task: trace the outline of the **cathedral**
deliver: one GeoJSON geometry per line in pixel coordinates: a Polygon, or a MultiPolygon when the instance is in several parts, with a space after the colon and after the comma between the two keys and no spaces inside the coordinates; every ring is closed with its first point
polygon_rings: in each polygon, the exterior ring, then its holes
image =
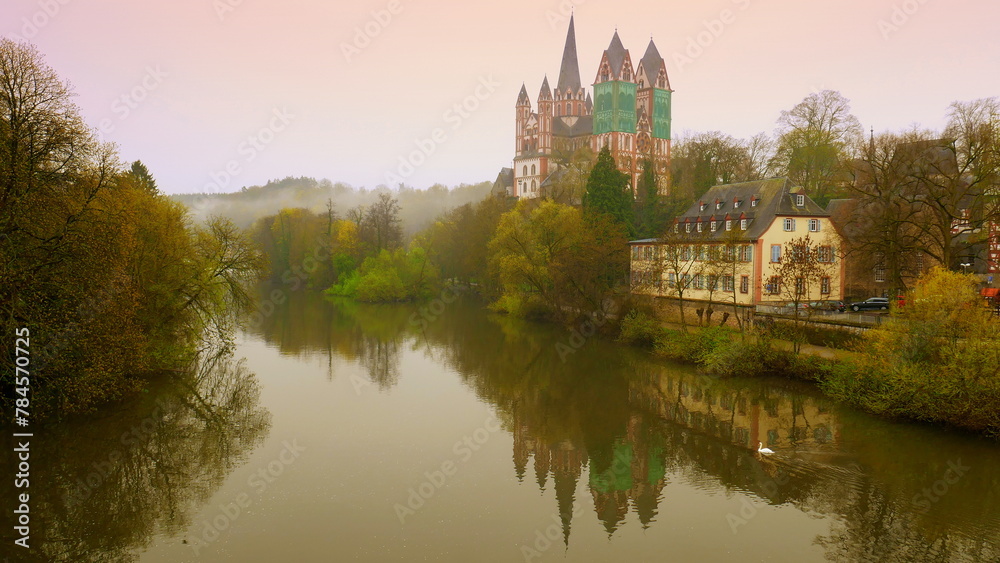
{"type": "Polygon", "coordinates": [[[534,111],[525,86],[521,88],[516,102],[515,153],[512,169],[503,169],[494,187],[514,197],[533,198],[542,195],[546,188],[560,173],[560,162],[565,163],[576,150],[588,145],[595,154],[605,147],[609,148],[619,169],[631,177],[634,191],[647,158],[655,168],[661,193],[665,192],[669,171],[671,115],[671,90],[665,63],[651,38],[645,53],[635,67],[616,30],[608,47],[604,52],[593,83],[593,98],[581,82],[577,53],[574,20],[571,16],[558,79],[553,91],[546,76],[543,80],[534,111]]]}

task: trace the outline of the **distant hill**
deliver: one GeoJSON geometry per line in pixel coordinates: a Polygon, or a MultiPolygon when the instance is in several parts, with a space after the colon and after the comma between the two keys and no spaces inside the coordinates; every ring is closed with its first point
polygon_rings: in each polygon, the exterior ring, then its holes
{"type": "Polygon", "coordinates": [[[241,227],[249,227],[257,219],[277,213],[282,208],[306,208],[316,212],[326,211],[328,201],[332,200],[335,212],[343,217],[349,209],[362,205],[371,205],[382,190],[392,192],[400,202],[400,217],[407,237],[424,228],[444,212],[467,203],[480,201],[489,195],[493,182],[486,181],[476,184],[464,184],[451,188],[438,184],[426,189],[403,188],[396,190],[355,188],[347,184],[308,177],[287,177],[280,180],[273,180],[262,186],[247,187],[238,192],[215,194],[182,194],[171,197],[189,206],[196,221],[202,221],[210,215],[220,215],[228,218],[241,227]]]}

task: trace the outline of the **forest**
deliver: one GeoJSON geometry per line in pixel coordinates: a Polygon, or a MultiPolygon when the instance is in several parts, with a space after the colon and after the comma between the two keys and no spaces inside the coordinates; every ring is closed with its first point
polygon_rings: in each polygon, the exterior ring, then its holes
{"type": "MultiPolygon", "coordinates": [[[[252,287],[266,269],[265,258],[245,233],[229,220],[215,216],[199,224],[191,221],[186,207],[159,192],[154,178],[141,162],[122,163],[114,147],[99,141],[83,121],[69,85],[60,79],[33,47],[3,39],[0,43],[0,206],[0,322],[4,335],[30,333],[30,411],[37,419],[88,412],[141,391],[151,377],[188,366],[206,334],[227,335],[235,324],[235,316],[252,307],[252,287]]],[[[22,384],[15,386],[14,356],[6,353],[0,359],[5,406],[29,403],[22,384]]]]}

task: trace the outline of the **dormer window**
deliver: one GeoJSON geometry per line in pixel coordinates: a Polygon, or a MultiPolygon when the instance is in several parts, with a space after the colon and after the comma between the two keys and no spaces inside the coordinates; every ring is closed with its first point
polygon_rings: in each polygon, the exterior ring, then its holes
{"type": "Polygon", "coordinates": [[[697,228],[696,229],[699,233],[703,231],[703,224],[700,220],[697,224],[697,228]]]}
{"type": "Polygon", "coordinates": [[[734,209],[738,209],[742,203],[741,200],[734,200],[734,209]]]}
{"type": "Polygon", "coordinates": [[[751,207],[756,207],[759,201],[758,199],[754,198],[752,198],[751,203],[751,207]]]}
{"type": "Polygon", "coordinates": [[[746,219],[741,219],[740,222],[740,229],[744,231],[747,230],[748,225],[749,221],[746,219]]]}
{"type": "Polygon", "coordinates": [[[716,208],[717,210],[722,208],[724,202],[718,201],[716,203],[716,208]]]}
{"type": "Polygon", "coordinates": [[[710,231],[712,232],[716,232],[717,228],[717,221],[713,220],[710,225],[710,231]]]}
{"type": "Polygon", "coordinates": [[[707,205],[704,203],[700,203],[699,209],[700,211],[704,211],[706,209],[707,205]]]}
{"type": "Polygon", "coordinates": [[[801,207],[805,206],[805,196],[801,194],[798,194],[795,196],[796,206],[801,207]]]}
{"type": "Polygon", "coordinates": [[[674,231],[675,233],[679,233],[679,224],[677,224],[675,223],[674,227],[674,231]]]}
{"type": "Polygon", "coordinates": [[[685,226],[685,231],[686,233],[690,233],[691,231],[691,225],[690,223],[686,223],[685,226]]]}
{"type": "Polygon", "coordinates": [[[725,229],[726,231],[730,231],[732,228],[732,220],[726,220],[725,223],[725,229]]]}

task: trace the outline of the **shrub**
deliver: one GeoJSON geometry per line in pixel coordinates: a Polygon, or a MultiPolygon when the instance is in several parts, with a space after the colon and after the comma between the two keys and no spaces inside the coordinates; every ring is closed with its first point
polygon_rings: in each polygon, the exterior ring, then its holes
{"type": "Polygon", "coordinates": [[[359,269],[351,272],[326,291],[328,294],[351,297],[364,302],[394,302],[426,298],[431,294],[438,281],[437,271],[427,260],[422,248],[415,247],[410,250],[398,249],[392,251],[384,250],[375,256],[366,258],[359,269]]]}
{"type": "Polygon", "coordinates": [[[854,363],[830,371],[822,382],[823,389],[832,396],[876,414],[920,420],[942,422],[967,429],[993,434],[1000,434],[1000,323],[981,310],[974,278],[943,270],[934,270],[922,279],[914,290],[905,314],[869,331],[860,355],[854,363]]]}
{"type": "Polygon", "coordinates": [[[689,362],[704,365],[705,360],[716,348],[731,341],[731,330],[719,327],[710,327],[696,332],[688,333],[678,331],[666,330],[661,333],[657,339],[654,348],[657,355],[673,360],[689,362]]]}
{"type": "Polygon", "coordinates": [[[650,348],[654,346],[657,339],[664,331],[656,319],[652,318],[645,313],[636,309],[632,309],[625,315],[620,324],[620,333],[618,339],[622,343],[635,344],[650,348]]]}
{"type": "Polygon", "coordinates": [[[554,311],[539,298],[529,294],[514,294],[504,293],[497,300],[489,305],[489,309],[495,312],[507,314],[513,316],[531,320],[551,320],[555,318],[554,311]]]}

